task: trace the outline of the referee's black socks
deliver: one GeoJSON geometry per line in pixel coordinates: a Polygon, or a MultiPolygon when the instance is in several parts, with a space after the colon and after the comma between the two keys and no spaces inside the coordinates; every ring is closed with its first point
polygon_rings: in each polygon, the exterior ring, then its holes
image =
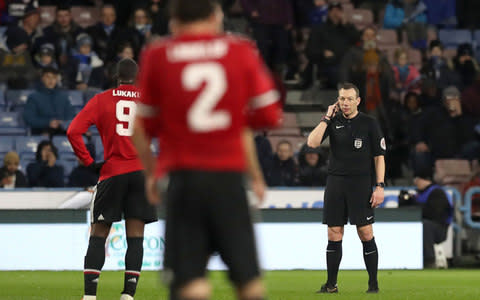
{"type": "Polygon", "coordinates": [[[327,263],[327,272],[328,274],[327,285],[331,287],[335,286],[337,283],[337,279],[339,267],[341,261],[342,255],[342,241],[330,241],[329,239],[328,244],[326,251],[327,263]]]}
{"type": "Polygon", "coordinates": [[[369,286],[374,287],[378,285],[377,279],[378,263],[378,252],[374,237],[372,240],[368,241],[362,241],[363,247],[363,254],[366,267],[367,271],[369,275],[369,286]]]}
{"type": "Polygon", "coordinates": [[[124,285],[124,289],[121,294],[127,294],[133,297],[135,295],[136,289],[140,275],[141,268],[143,259],[143,243],[144,237],[127,237],[127,243],[128,245],[125,257],[125,266],[124,285]]]}
{"type": "Polygon", "coordinates": [[[97,291],[97,287],[100,274],[104,264],[105,258],[105,243],[106,239],[102,237],[91,236],[89,240],[89,244],[87,252],[85,257],[84,264],[84,295],[89,296],[95,296],[97,291]]]}

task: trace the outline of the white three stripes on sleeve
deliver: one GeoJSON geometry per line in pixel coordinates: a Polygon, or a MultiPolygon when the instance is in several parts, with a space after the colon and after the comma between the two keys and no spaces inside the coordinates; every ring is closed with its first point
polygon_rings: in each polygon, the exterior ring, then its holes
{"type": "Polygon", "coordinates": [[[257,109],[265,107],[274,103],[278,101],[279,99],[280,94],[275,90],[271,90],[269,91],[264,93],[251,99],[250,104],[250,108],[253,109],[257,109]]]}

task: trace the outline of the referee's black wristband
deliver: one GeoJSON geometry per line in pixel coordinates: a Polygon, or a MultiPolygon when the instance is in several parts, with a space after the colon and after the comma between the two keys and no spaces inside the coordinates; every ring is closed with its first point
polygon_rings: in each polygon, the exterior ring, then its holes
{"type": "Polygon", "coordinates": [[[330,125],[331,121],[330,117],[329,119],[326,115],[322,117],[320,122],[324,122],[328,125],[326,126],[330,125]]]}

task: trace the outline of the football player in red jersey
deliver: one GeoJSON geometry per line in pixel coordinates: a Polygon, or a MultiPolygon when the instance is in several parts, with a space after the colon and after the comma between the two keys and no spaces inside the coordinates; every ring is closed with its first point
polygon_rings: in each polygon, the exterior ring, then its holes
{"type": "Polygon", "coordinates": [[[143,246],[144,224],[157,220],[155,208],[149,204],[145,196],[145,184],[143,167],[136,151],[130,139],[133,132],[133,125],[137,103],[140,96],[139,90],[133,85],[137,72],[137,65],[132,59],[123,59],[117,64],[118,87],[96,95],[90,100],[74,119],[68,129],[67,134],[75,153],[84,165],[100,171],[100,176],[92,204],[91,213],[92,230],[84,263],[84,300],[95,300],[99,276],[105,260],[105,244],[112,222],[120,221],[123,215],[126,221],[126,230],[128,247],[125,258],[125,267],[124,288],[120,300],[126,300],[133,299],[138,281],[143,259],[143,246]],[[91,125],[96,125],[100,134],[104,148],[104,163],[96,163],[87,150],[82,137],[91,125]]]}
{"type": "Polygon", "coordinates": [[[147,182],[147,195],[153,201],[158,200],[155,182],[155,173],[159,178],[165,171],[170,175],[166,201],[166,218],[164,270],[164,277],[169,278],[171,300],[201,300],[210,298],[210,287],[205,277],[207,261],[213,251],[218,252],[228,267],[231,281],[236,285],[238,298],[244,300],[264,300],[264,289],[261,279],[250,216],[244,184],[244,174],[248,171],[254,192],[261,198],[264,191],[263,175],[259,169],[250,129],[279,126],[282,113],[272,79],[252,42],[245,39],[221,33],[222,13],[219,5],[212,0],[175,0],[171,8],[173,38],[161,41],[145,50],[140,70],[139,83],[142,95],[137,110],[133,139],[146,170],[147,182]],[[156,164],[148,143],[150,137],[158,137],[161,151],[156,164]]]}

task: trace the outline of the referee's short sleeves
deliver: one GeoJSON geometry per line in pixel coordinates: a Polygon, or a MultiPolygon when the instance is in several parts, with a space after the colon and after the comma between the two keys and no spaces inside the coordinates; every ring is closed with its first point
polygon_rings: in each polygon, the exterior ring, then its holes
{"type": "Polygon", "coordinates": [[[377,121],[373,119],[371,119],[370,134],[370,138],[372,153],[374,157],[377,156],[385,155],[386,151],[386,143],[385,138],[377,121]]]}

